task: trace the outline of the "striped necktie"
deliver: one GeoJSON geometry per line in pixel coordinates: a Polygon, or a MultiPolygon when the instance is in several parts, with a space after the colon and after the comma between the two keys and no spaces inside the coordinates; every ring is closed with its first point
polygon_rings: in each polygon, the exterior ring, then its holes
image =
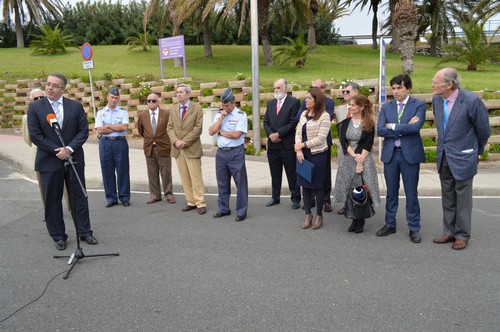
{"type": "Polygon", "coordinates": [[[63,123],[63,114],[61,111],[60,106],[59,108],[60,102],[56,101],[55,101],[51,103],[59,125],[62,129],[63,123]]]}

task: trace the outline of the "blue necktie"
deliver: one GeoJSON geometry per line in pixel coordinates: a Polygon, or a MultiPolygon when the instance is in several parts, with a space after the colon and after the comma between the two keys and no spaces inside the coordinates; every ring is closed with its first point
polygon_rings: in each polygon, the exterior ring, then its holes
{"type": "Polygon", "coordinates": [[[449,100],[445,99],[442,101],[444,102],[443,107],[443,128],[446,129],[447,124],[449,116],[448,101],[449,100]]]}

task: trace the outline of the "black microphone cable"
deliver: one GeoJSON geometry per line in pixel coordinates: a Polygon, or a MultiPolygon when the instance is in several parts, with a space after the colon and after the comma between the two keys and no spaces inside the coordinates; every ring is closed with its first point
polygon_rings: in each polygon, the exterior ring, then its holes
{"type": "Polygon", "coordinates": [[[69,271],[70,270],[66,270],[64,271],[59,273],[55,275],[47,282],[45,287],[43,291],[38,297],[21,307],[17,309],[12,313],[6,317],[0,320],[0,323],[2,323],[11,317],[18,312],[35,302],[39,300],[45,293],[50,283],[58,276],[69,271]]]}

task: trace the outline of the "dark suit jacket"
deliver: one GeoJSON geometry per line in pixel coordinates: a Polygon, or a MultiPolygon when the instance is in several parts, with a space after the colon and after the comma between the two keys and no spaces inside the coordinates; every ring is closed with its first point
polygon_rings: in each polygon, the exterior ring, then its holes
{"type": "Polygon", "coordinates": [[[396,139],[400,139],[403,156],[409,164],[415,164],[425,161],[425,154],[420,134],[420,130],[425,120],[426,107],[424,102],[410,96],[398,124],[398,110],[397,101],[393,100],[383,105],[380,112],[377,128],[378,137],[384,137],[384,141],[381,158],[384,163],[390,162],[392,158],[394,150],[394,143],[396,139]],[[386,123],[396,123],[394,131],[385,127],[386,123]],[[419,116],[419,122],[412,124],[407,123],[415,116],[419,116]]]}
{"type": "Polygon", "coordinates": [[[152,156],[153,143],[155,143],[159,157],[165,157],[170,156],[171,148],[170,140],[167,131],[167,127],[169,120],[170,112],[167,110],[162,110],[160,107],[157,117],[157,130],[155,135],[153,135],[149,109],[139,113],[137,126],[139,134],[144,138],[143,148],[146,156],[152,156]]]}
{"type": "MultiPolygon", "coordinates": [[[[28,110],[28,126],[31,139],[38,149],[35,161],[35,170],[42,172],[54,172],[59,170],[64,167],[64,162],[56,157],[55,149],[62,146],[60,141],[56,133],[47,120],[47,115],[54,113],[52,107],[47,97],[31,103],[28,110]]],[[[65,144],[74,150],[72,156],[77,168],[83,170],[84,164],[84,152],[82,147],[88,138],[89,133],[87,116],[81,104],[70,99],[63,98],[63,104],[64,118],[61,133],[65,144]]]]}
{"type": "Polygon", "coordinates": [[[297,123],[296,115],[300,105],[300,101],[292,96],[288,95],[283,104],[278,115],[276,114],[277,102],[276,98],[268,103],[264,119],[264,128],[266,132],[266,137],[273,133],[278,132],[281,139],[279,143],[274,143],[268,140],[268,149],[294,149],[295,137],[295,130],[297,123]]]}
{"type": "MultiPolygon", "coordinates": [[[[369,151],[371,151],[374,142],[375,130],[373,130],[370,132],[362,131],[362,133],[356,149],[354,153],[361,154],[363,149],[369,151]]],[[[347,154],[347,150],[349,143],[346,138],[346,134],[348,126],[352,118],[347,118],[337,125],[339,129],[339,137],[340,141],[343,151],[344,155],[347,154]]]]}
{"type": "Polygon", "coordinates": [[[443,127],[443,98],[438,96],[433,96],[432,106],[438,133],[437,162],[438,171],[440,171],[443,157],[445,153],[451,171],[455,179],[460,180],[465,180],[473,177],[477,172],[478,156],[484,152],[484,148],[490,135],[490,130],[488,112],[482,100],[470,91],[461,89],[449,115],[446,131],[443,127]]]}

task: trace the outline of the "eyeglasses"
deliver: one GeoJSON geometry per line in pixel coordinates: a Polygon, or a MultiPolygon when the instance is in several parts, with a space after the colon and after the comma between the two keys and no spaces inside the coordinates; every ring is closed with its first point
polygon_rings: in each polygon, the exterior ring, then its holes
{"type": "Polygon", "coordinates": [[[311,89],[317,88],[318,89],[323,89],[321,87],[317,86],[310,86],[311,89]]]}
{"type": "Polygon", "coordinates": [[[350,94],[351,91],[347,90],[342,90],[342,94],[346,95],[350,94]]]}
{"type": "Polygon", "coordinates": [[[157,103],[158,101],[159,100],[154,100],[150,99],[146,101],[148,102],[146,103],[157,103]]]}
{"type": "Polygon", "coordinates": [[[62,88],[62,86],[60,86],[60,85],[49,82],[48,82],[45,84],[47,85],[45,86],[50,88],[51,87],[55,89],[62,88]]]}
{"type": "Polygon", "coordinates": [[[433,80],[431,85],[433,86],[440,85],[444,85],[448,83],[446,82],[435,82],[433,80]]]}
{"type": "Polygon", "coordinates": [[[34,101],[44,98],[43,96],[38,96],[36,97],[33,98],[34,101]]]}

